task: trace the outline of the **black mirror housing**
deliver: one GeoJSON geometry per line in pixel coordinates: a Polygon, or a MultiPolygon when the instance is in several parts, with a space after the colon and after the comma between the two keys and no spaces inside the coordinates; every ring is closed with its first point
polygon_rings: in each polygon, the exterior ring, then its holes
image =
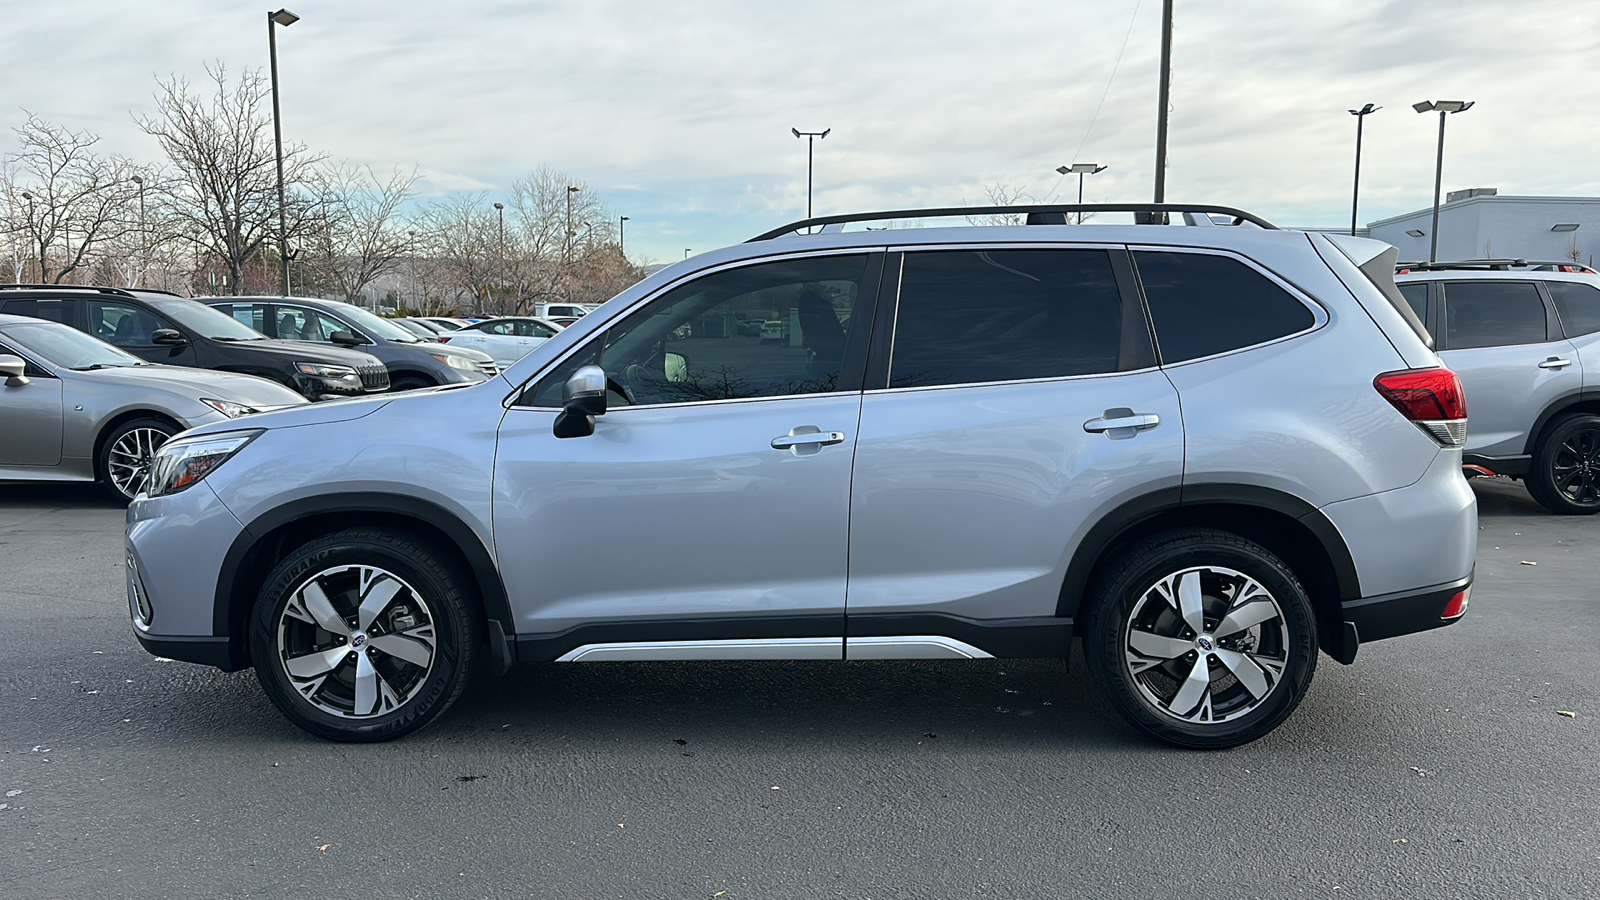
{"type": "Polygon", "coordinates": [[[173,346],[187,344],[188,340],[178,331],[174,329],[156,329],[151,336],[151,344],[158,345],[173,346]]]}
{"type": "Polygon", "coordinates": [[[347,330],[340,330],[329,333],[329,341],[338,345],[354,347],[370,343],[367,339],[352,332],[347,330]]]}

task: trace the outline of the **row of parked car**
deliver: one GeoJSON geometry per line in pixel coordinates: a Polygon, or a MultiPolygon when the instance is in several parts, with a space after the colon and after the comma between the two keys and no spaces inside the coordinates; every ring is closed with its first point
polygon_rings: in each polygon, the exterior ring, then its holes
{"type": "Polygon", "coordinates": [[[348,303],[308,298],[262,297],[184,298],[158,291],[3,284],[0,288],[0,374],[6,378],[0,417],[0,480],[100,480],[123,499],[131,499],[144,487],[155,451],[171,435],[206,423],[311,402],[485,381],[561,329],[543,320],[434,320],[420,333],[348,303]],[[540,329],[536,338],[523,336],[529,321],[540,329]]]}

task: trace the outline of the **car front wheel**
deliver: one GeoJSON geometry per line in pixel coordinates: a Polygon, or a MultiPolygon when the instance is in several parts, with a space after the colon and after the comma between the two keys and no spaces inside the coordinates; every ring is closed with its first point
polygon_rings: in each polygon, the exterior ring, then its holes
{"type": "Polygon", "coordinates": [[[103,442],[98,463],[102,480],[111,493],[124,502],[129,502],[146,486],[156,450],[181,429],[172,423],[161,419],[147,418],[123,423],[111,432],[103,442]]]}
{"type": "Polygon", "coordinates": [[[272,571],[253,611],[249,640],[255,669],[265,691],[287,717],[309,732],[332,740],[367,742],[390,740],[420,729],[441,715],[463,693],[479,657],[481,627],[466,579],[452,561],[409,533],[374,529],[351,529],[321,537],[291,552],[272,571]]]}
{"type": "Polygon", "coordinates": [[[1096,584],[1084,638],[1084,651],[1091,673],[1126,719],[1146,732],[1169,743],[1192,748],[1227,748],[1252,741],[1271,731],[1291,713],[1307,692],[1316,663],[1317,644],[1310,600],[1292,571],[1278,557],[1259,545],[1227,532],[1195,529],[1158,534],[1137,543],[1115,561],[1096,584]]]}

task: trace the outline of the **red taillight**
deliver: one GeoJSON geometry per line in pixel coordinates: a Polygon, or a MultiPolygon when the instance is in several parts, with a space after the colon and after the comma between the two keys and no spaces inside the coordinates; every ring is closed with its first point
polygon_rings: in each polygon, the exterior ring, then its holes
{"type": "Polygon", "coordinates": [[[1399,411],[1444,446],[1460,446],[1464,444],[1466,423],[1468,416],[1464,394],[1458,377],[1449,369],[1435,368],[1384,373],[1374,378],[1374,387],[1399,411]]]}
{"type": "Polygon", "coordinates": [[[438,342],[443,343],[448,343],[451,339],[451,337],[446,335],[442,335],[437,338],[438,342]]]}
{"type": "Polygon", "coordinates": [[[1470,588],[1454,595],[1441,614],[1441,620],[1450,620],[1458,618],[1463,615],[1469,601],[1470,593],[1470,588]]]}

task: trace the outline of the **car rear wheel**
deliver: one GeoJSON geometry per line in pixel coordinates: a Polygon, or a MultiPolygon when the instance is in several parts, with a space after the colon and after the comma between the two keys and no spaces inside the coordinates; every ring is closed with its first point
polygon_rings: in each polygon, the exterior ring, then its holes
{"type": "Polygon", "coordinates": [[[339,741],[373,742],[396,738],[420,729],[438,717],[461,695],[480,659],[481,624],[465,577],[447,557],[409,533],[374,529],[352,529],[324,536],[293,551],[273,569],[253,611],[249,643],[257,676],[267,694],[289,719],[313,734],[339,741]]]}
{"type": "Polygon", "coordinates": [[[1085,657],[1092,674],[1127,721],[1163,741],[1191,748],[1225,748],[1243,744],[1269,733],[1296,708],[1309,686],[1316,662],[1317,644],[1310,600],[1294,574],[1279,558],[1258,544],[1226,532],[1195,529],[1163,533],[1140,541],[1115,560],[1099,580],[1092,596],[1084,640],[1085,657]]]}
{"type": "Polygon", "coordinates": [[[1530,496],[1547,509],[1558,514],[1588,515],[1600,512],[1600,416],[1592,414],[1576,414],[1558,420],[1545,429],[1535,450],[1532,467],[1525,480],[1530,496]]]}
{"type": "Polygon", "coordinates": [[[102,443],[98,465],[101,479],[111,493],[124,502],[130,502],[146,485],[156,450],[181,429],[172,423],[161,419],[145,418],[123,423],[110,432],[102,443]]]}

